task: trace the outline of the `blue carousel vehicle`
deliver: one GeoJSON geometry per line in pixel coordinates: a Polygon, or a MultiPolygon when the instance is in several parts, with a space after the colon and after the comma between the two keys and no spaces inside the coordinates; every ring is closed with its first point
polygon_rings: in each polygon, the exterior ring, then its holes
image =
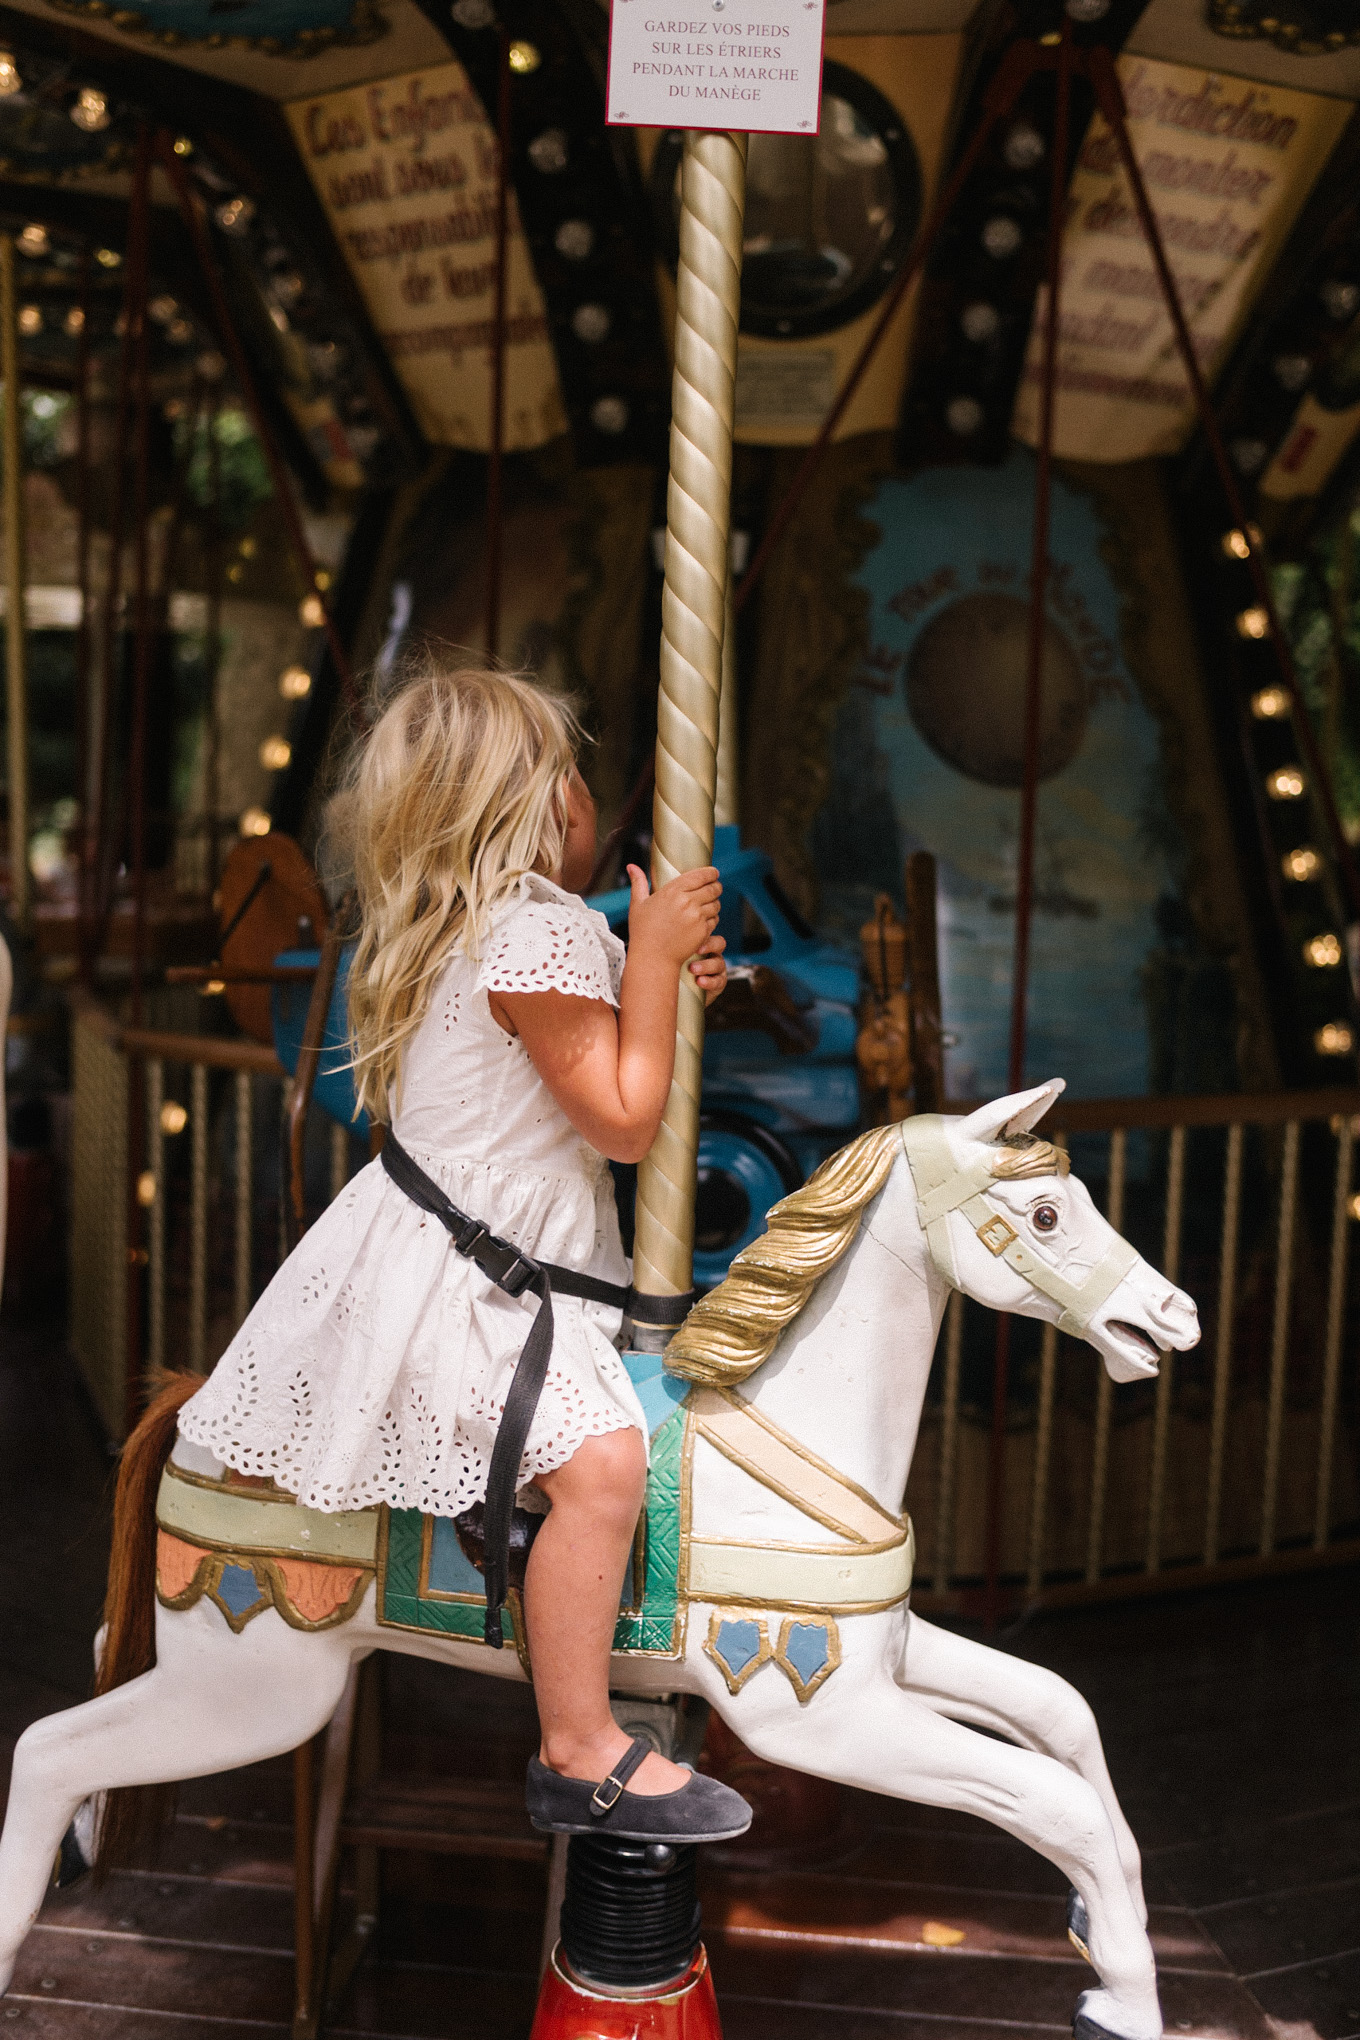
{"type": "MultiPolygon", "coordinates": [[[[723,1279],[732,1257],[763,1231],[766,1212],[857,1130],[861,1108],[855,1053],[860,970],[855,953],[816,935],[784,892],[764,851],[742,847],[737,827],[716,831],[714,856],[724,887],[719,931],[727,941],[729,988],[710,1011],[705,1044],[694,1265],[696,1286],[703,1290],[723,1279]]],[[[351,948],[341,954],[313,1094],[316,1104],[340,1123],[368,1130],[362,1114],[356,1119],[346,1043],[346,997],[351,948]]],[[[309,999],[306,984],[284,984],[272,991],[275,1050],[290,1073],[297,1067],[309,999]]],[[[629,892],[625,886],[590,899],[626,941],[629,892]]],[[[626,1222],[631,1218],[632,1171],[619,1169],[620,1203],[626,1222]]],[[[316,949],[281,953],[279,965],[316,965],[316,949]]]]}

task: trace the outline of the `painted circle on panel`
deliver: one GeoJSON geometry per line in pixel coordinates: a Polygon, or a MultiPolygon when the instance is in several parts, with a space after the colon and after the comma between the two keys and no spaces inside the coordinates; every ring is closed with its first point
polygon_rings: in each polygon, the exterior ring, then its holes
{"type": "MultiPolygon", "coordinates": [[[[908,709],[919,733],[939,756],[970,778],[996,787],[1019,788],[1023,783],[1029,605],[1009,594],[987,592],[968,595],[950,603],[921,630],[910,652],[905,684],[908,709]]],[[[1077,657],[1063,632],[1048,618],[1044,621],[1038,778],[1047,779],[1071,763],[1080,752],[1087,726],[1090,692],[1077,657]]]]}

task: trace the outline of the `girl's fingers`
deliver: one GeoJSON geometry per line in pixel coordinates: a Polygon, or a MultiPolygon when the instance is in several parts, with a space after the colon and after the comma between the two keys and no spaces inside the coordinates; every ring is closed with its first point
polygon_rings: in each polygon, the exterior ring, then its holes
{"type": "Polygon", "coordinates": [[[634,864],[628,864],[625,869],[630,882],[633,903],[639,903],[649,897],[650,889],[647,877],[640,867],[634,864]]]}

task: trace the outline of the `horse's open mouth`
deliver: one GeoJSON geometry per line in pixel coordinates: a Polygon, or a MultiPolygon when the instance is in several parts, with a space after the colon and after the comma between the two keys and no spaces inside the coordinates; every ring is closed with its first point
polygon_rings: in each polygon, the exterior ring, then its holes
{"type": "Polygon", "coordinates": [[[1125,1320],[1111,1320],[1108,1327],[1110,1331],[1124,1336],[1154,1360],[1161,1360],[1161,1351],[1147,1333],[1137,1326],[1125,1320]]]}

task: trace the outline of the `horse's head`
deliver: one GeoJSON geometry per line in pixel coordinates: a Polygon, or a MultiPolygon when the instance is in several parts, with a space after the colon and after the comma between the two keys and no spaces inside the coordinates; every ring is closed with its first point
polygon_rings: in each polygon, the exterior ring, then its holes
{"type": "Polygon", "coordinates": [[[1193,1300],[1143,1260],[1097,1210],[1084,1184],[1069,1172],[1066,1156],[1030,1131],[1065,1086],[1056,1080],[993,1102],[960,1119],[928,1115],[904,1122],[903,1135],[932,1257],[949,1284],[990,1308],[1053,1322],[1096,1347],[1114,1381],[1125,1382],[1156,1375],[1161,1351],[1190,1349],[1201,1336],[1193,1300]]]}

